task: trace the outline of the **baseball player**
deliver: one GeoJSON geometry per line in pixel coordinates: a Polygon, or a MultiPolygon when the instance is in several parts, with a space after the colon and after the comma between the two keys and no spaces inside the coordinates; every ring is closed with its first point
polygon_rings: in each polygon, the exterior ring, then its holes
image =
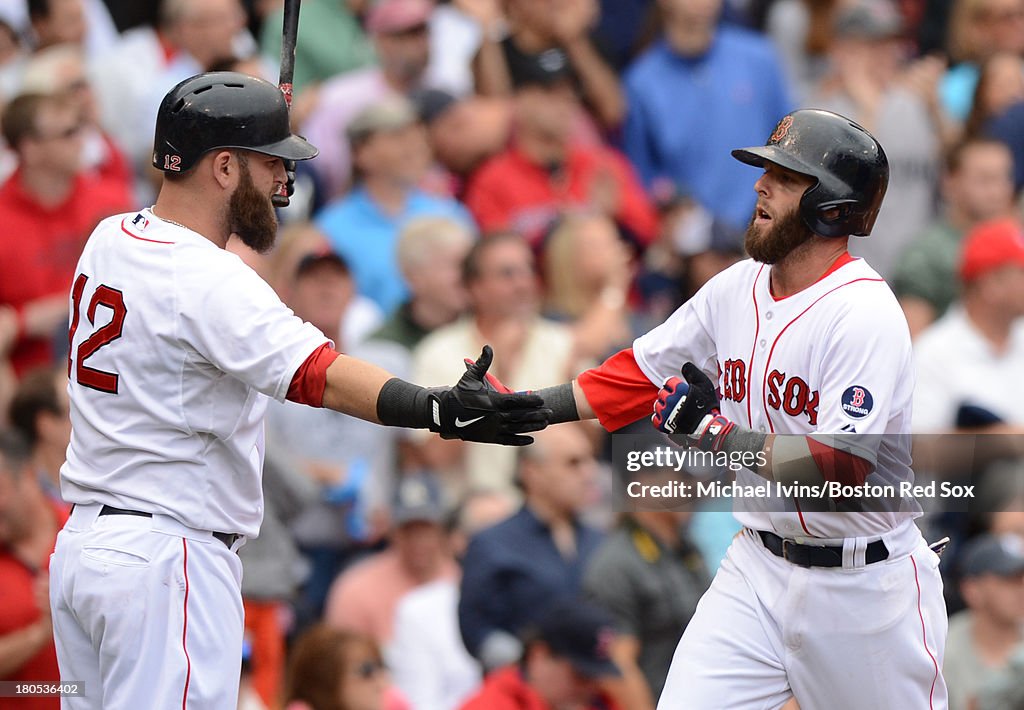
{"type": "Polygon", "coordinates": [[[520,445],[532,440],[522,434],[543,428],[548,414],[537,396],[498,393],[485,380],[492,353],[488,347],[454,387],[428,390],[392,377],[377,367],[337,353],[322,332],[295,317],[257,275],[223,247],[232,233],[260,252],[272,246],[277,226],[270,199],[287,180],[284,162],[312,159],[318,150],[290,132],[287,105],[277,86],[240,74],[227,72],[198,75],[177,85],[164,98],[157,117],[153,165],[165,175],[155,206],[106,219],[94,230],[81,257],[71,295],[69,388],[73,433],[61,479],[63,497],[75,506],[51,559],[51,605],[61,676],[84,684],[85,697],[63,699],[63,708],[222,710],[236,706],[243,633],[238,546],[258,532],[263,510],[260,475],[264,453],[263,420],[269,397],[326,407],[384,425],[428,428],[447,438],[520,445]]]}
{"type": "MultiPolygon", "coordinates": [[[[739,484],[821,485],[832,480],[847,485],[911,481],[909,433],[912,386],[911,348],[907,325],[892,291],[871,267],[847,253],[848,236],[870,234],[888,182],[888,163],[881,146],[866,130],[840,115],[818,110],[799,110],[782,118],[765,146],[732,151],[738,160],[765,170],[756,184],[757,204],[744,241],[750,258],[720,273],[661,325],[574,382],[539,391],[555,422],[595,416],[610,431],[641,417],[655,403],[654,425],[703,451],[747,454],[753,468],[737,472],[739,484]]],[[[658,708],[665,710],[775,709],[794,697],[804,710],[946,708],[946,689],[940,672],[947,624],[936,555],[926,544],[913,521],[921,512],[914,500],[878,501],[828,498],[816,501],[783,493],[735,501],[735,515],[743,526],[678,646],[658,708]]]]}

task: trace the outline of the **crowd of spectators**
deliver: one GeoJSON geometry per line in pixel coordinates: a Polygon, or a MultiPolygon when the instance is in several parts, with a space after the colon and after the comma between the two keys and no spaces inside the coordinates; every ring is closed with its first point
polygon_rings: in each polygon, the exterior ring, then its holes
{"type": "MultiPolygon", "coordinates": [[[[834,109],[873,131],[887,151],[892,174],[874,235],[850,243],[890,283],[904,308],[915,347],[917,381],[913,416],[917,475],[976,482],[979,496],[968,506],[931,507],[919,521],[928,535],[954,538],[943,559],[951,618],[945,673],[953,710],[1024,707],[1024,385],[1024,0],[304,0],[299,22],[292,127],[321,149],[319,157],[299,166],[292,206],[281,212],[277,246],[267,255],[229,244],[299,316],[318,326],[341,349],[426,386],[452,382],[485,342],[495,347],[493,373],[514,390],[558,384],[625,347],[743,254],[743,232],[755,204],[754,173],[732,159],[730,149],[764,143],[780,116],[799,106],[834,109]]],[[[424,431],[389,430],[329,411],[273,402],[268,417],[263,531],[241,549],[247,636],[239,707],[259,710],[654,709],[676,644],[737,526],[722,505],[628,511],[616,502],[610,438],[594,424],[559,425],[522,450],[446,440],[424,431]]],[[[156,105],[175,82],[201,71],[232,69],[276,80],[281,41],[282,0],[1,0],[0,10],[0,679],[48,680],[58,677],[47,598],[47,559],[66,514],[58,476],[71,430],[65,384],[69,291],[82,245],[99,219],[150,204],[160,183],[150,164],[156,105]]],[[[57,708],[56,699],[22,700],[17,708],[57,708]]]]}

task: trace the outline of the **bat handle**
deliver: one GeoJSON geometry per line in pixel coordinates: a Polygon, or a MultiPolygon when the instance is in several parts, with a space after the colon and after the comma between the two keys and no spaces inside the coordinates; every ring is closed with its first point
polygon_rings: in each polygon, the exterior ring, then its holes
{"type": "Polygon", "coordinates": [[[943,552],[946,548],[950,542],[950,537],[943,537],[943,538],[935,542],[928,545],[929,549],[930,549],[937,555],[941,556],[943,552]]]}
{"type": "MultiPolygon", "coordinates": [[[[294,70],[300,6],[300,0],[284,0],[282,32],[281,60],[279,80],[279,87],[285,99],[289,112],[292,106],[294,70]]],[[[285,207],[289,205],[289,198],[294,189],[295,165],[293,161],[286,161],[287,181],[271,199],[275,207],[285,207]]]]}
{"type": "MultiPolygon", "coordinates": [[[[289,185],[286,184],[281,186],[276,194],[272,196],[272,203],[275,208],[283,208],[289,206],[290,202],[289,197],[289,185]]],[[[293,89],[293,84],[289,82],[278,84],[290,111],[292,105],[293,89]]],[[[288,165],[286,162],[286,169],[288,172],[288,180],[289,184],[294,183],[294,165],[288,165]]]]}

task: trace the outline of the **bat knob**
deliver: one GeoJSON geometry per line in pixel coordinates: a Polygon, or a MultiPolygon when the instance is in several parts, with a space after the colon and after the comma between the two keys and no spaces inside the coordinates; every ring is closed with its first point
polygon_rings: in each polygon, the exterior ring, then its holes
{"type": "Polygon", "coordinates": [[[290,204],[289,199],[294,192],[296,164],[293,160],[284,160],[287,179],[285,184],[281,186],[277,193],[272,196],[272,203],[274,207],[281,208],[286,207],[290,204]]]}

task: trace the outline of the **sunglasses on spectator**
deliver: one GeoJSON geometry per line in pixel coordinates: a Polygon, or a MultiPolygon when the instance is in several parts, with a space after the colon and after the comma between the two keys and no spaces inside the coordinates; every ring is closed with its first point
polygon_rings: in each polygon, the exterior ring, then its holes
{"type": "Polygon", "coordinates": [[[386,670],[385,666],[380,661],[365,661],[357,665],[354,669],[355,674],[359,679],[367,680],[375,677],[386,670]]]}
{"type": "Polygon", "coordinates": [[[406,28],[402,30],[391,33],[391,36],[395,37],[406,38],[416,37],[428,34],[428,25],[424,23],[406,28]]]}
{"type": "Polygon", "coordinates": [[[35,138],[40,141],[63,140],[67,140],[72,138],[79,134],[83,128],[82,124],[75,124],[62,130],[53,132],[47,134],[41,133],[36,133],[35,138]]]}
{"type": "Polygon", "coordinates": [[[87,78],[81,77],[67,83],[64,90],[69,93],[81,92],[90,88],[87,78]]]}
{"type": "Polygon", "coordinates": [[[504,279],[509,279],[525,275],[533,276],[534,272],[533,267],[522,265],[505,264],[494,268],[489,271],[488,275],[504,279]]]}
{"type": "Polygon", "coordinates": [[[982,22],[989,23],[1003,23],[1024,20],[1024,9],[1017,9],[1007,8],[1003,9],[997,8],[980,8],[975,15],[976,19],[982,22]]]}

